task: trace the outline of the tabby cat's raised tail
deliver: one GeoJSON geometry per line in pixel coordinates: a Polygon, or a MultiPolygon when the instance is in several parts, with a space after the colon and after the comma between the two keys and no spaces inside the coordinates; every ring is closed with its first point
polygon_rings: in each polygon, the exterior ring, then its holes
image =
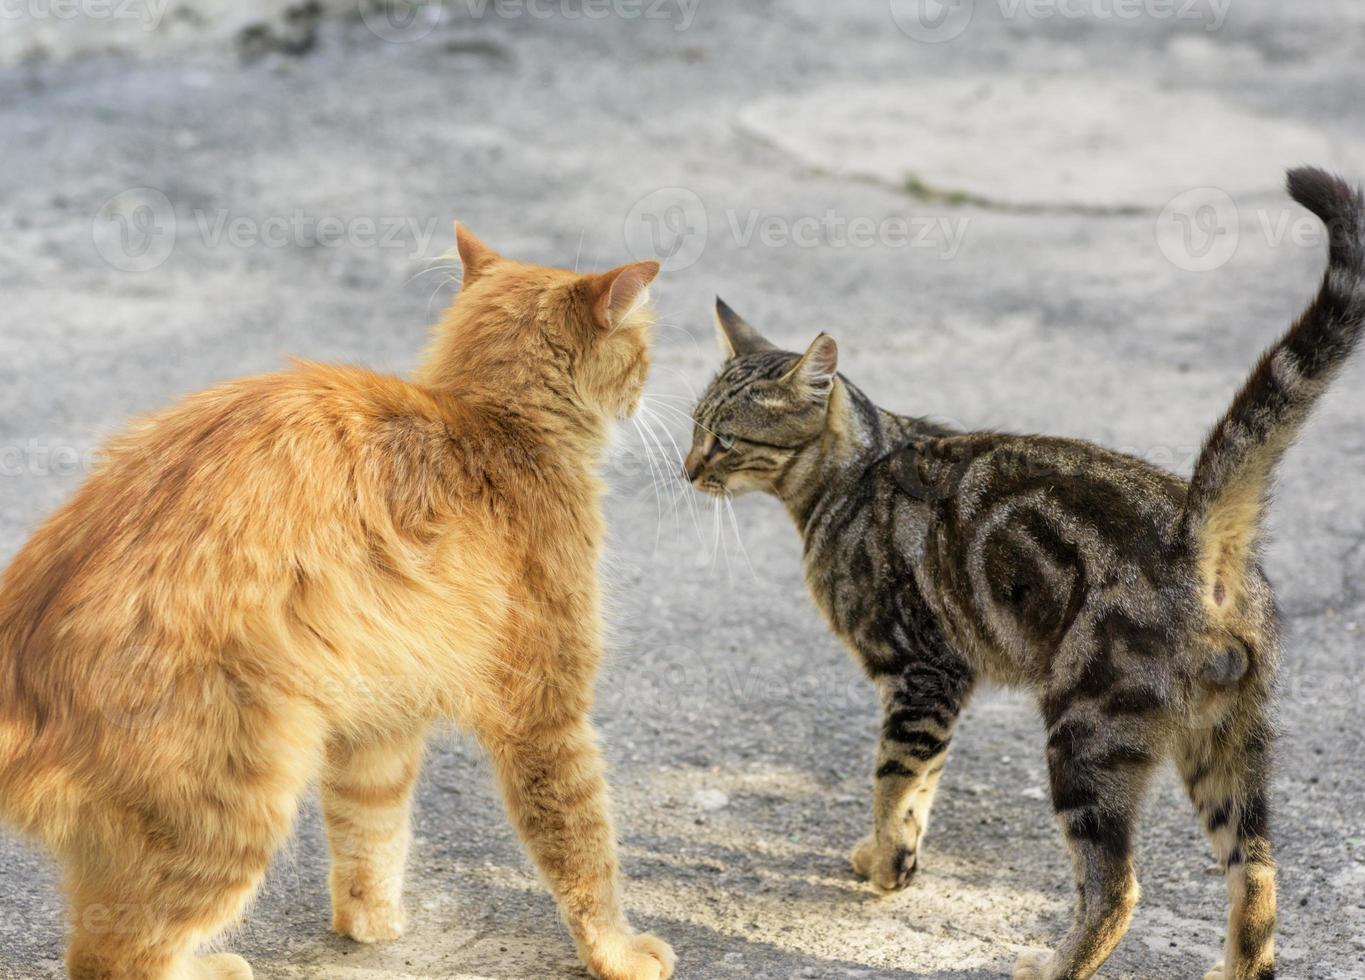
{"type": "Polygon", "coordinates": [[[1266,352],[1227,412],[1207,439],[1192,477],[1186,505],[1186,527],[1199,557],[1204,595],[1214,608],[1233,608],[1254,557],[1275,468],[1309,417],[1312,408],[1357,345],[1365,322],[1365,202],[1360,191],[1340,178],[1316,168],[1300,168],[1288,173],[1289,194],[1325,222],[1330,242],[1329,265],[1317,297],[1280,342],[1266,352]]]}

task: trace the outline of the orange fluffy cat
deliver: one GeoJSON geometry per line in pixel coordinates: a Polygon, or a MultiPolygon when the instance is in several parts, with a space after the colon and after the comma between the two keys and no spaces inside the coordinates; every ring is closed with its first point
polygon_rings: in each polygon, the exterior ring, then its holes
{"type": "Polygon", "coordinates": [[[644,261],[594,276],[507,261],[461,230],[457,235],[465,282],[412,382],[355,368],[302,364],[293,371],[229,382],[144,421],[113,442],[101,467],[20,551],[0,582],[0,813],[47,844],[61,862],[72,913],[68,967],[73,980],[203,980],[252,976],[238,956],[192,954],[242,914],[313,780],[320,781],[331,863],[333,928],[363,943],[393,939],[405,928],[400,884],[409,842],[409,807],[429,725],[449,718],[474,731],[492,760],[511,818],[543,873],[590,971],[607,980],[660,980],[672,974],[673,953],[663,941],[631,930],[619,903],[615,846],[601,761],[588,715],[602,641],[596,564],[603,533],[595,465],[611,422],[635,410],[647,370],[648,289],[659,265],[644,261]]]}

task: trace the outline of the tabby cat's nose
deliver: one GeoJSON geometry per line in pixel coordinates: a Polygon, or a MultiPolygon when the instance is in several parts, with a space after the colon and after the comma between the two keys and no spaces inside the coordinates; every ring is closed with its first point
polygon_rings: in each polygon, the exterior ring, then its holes
{"type": "Polygon", "coordinates": [[[705,454],[698,449],[694,449],[689,452],[683,466],[683,475],[689,483],[694,482],[701,473],[705,464],[705,454]]]}

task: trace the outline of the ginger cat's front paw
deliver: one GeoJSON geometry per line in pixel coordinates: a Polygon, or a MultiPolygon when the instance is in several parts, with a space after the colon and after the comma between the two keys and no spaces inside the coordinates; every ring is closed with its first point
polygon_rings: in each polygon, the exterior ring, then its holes
{"type": "Polygon", "coordinates": [[[591,974],[599,980],[668,980],[673,974],[676,957],[672,949],[667,943],[652,935],[623,933],[601,941],[593,949],[584,951],[583,958],[591,974]]]}
{"type": "Polygon", "coordinates": [[[1054,954],[1048,950],[1031,950],[1021,953],[1017,958],[1013,975],[1014,980],[1048,980],[1053,976],[1052,967],[1054,960],[1054,954]]]}
{"type": "Polygon", "coordinates": [[[881,893],[888,894],[904,889],[909,885],[918,867],[918,852],[906,846],[884,846],[873,836],[869,836],[855,847],[851,856],[851,864],[856,875],[867,880],[881,893]]]}
{"type": "Polygon", "coordinates": [[[1204,980],[1225,980],[1226,976],[1226,968],[1224,959],[1220,959],[1204,976],[1204,980]]]}
{"type": "Polygon", "coordinates": [[[364,895],[354,896],[348,895],[333,898],[333,931],[360,943],[369,944],[392,941],[402,936],[406,927],[406,916],[400,900],[379,899],[364,895]]]}
{"type": "Polygon", "coordinates": [[[198,975],[205,980],[253,980],[254,975],[251,968],[243,958],[233,954],[221,953],[196,958],[194,962],[198,975]]]}

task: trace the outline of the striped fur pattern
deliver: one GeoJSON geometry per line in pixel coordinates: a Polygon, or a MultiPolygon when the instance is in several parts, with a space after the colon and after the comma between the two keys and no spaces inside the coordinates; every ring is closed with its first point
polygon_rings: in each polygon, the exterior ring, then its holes
{"type": "Polygon", "coordinates": [[[1208,441],[1190,483],[1137,459],[1069,439],[957,431],[880,409],[837,372],[834,342],[822,334],[802,356],[778,350],[721,302],[716,316],[727,361],[694,410],[694,437],[684,474],[697,488],[710,493],[768,492],[780,498],[803,535],[805,575],[816,604],[879,689],[885,714],[876,758],[872,833],[852,851],[853,870],[884,892],[905,887],[918,867],[932,803],[959,713],[981,679],[1034,691],[1043,716],[1052,801],[1076,868],[1075,922],[1056,950],[1020,956],[1013,975],[1021,980],[1079,980],[1093,975],[1124,936],[1139,897],[1132,840],[1144,791],[1157,764],[1174,758],[1225,873],[1231,907],[1224,955],[1209,980],[1266,980],[1274,976],[1275,868],[1269,829],[1270,712],[1278,655],[1276,607],[1257,558],[1272,473],[1318,397],[1356,344],[1365,315],[1365,213],[1359,192],[1319,170],[1298,170],[1290,175],[1290,192],[1331,228],[1330,264],[1318,297],[1281,342],[1267,353],[1208,441]]]}
{"type": "Polygon", "coordinates": [[[322,364],[226,383],[140,423],[113,443],[101,468],[36,532],[0,578],[0,815],[48,846],[63,866],[72,920],[67,961],[72,980],[244,980],[252,971],[239,956],[193,954],[241,916],[293,821],[301,794],[320,782],[335,931],[363,943],[392,940],[404,931],[403,874],[410,841],[409,812],[429,726],[449,719],[474,732],[488,751],[512,820],[551,888],[587,969],[603,980],[667,980],[674,958],[666,943],[631,929],[620,904],[615,840],[601,758],[588,716],[602,635],[596,568],[603,534],[597,466],[611,421],[635,410],[648,367],[650,261],[585,275],[505,260],[460,229],[464,283],[413,380],[322,364]]]}

